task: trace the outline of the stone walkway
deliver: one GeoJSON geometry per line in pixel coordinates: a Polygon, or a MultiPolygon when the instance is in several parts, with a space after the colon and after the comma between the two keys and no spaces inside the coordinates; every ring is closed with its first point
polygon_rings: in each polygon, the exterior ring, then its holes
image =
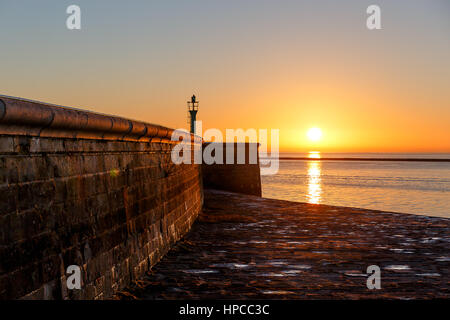
{"type": "Polygon", "coordinates": [[[127,295],[143,299],[301,299],[420,298],[450,298],[450,219],[383,212],[371,210],[300,203],[267,199],[206,189],[204,211],[187,236],[158,263],[147,277],[135,285],[127,295]],[[381,290],[369,290],[366,285],[367,275],[366,270],[369,265],[378,265],[381,269],[381,290]]]}

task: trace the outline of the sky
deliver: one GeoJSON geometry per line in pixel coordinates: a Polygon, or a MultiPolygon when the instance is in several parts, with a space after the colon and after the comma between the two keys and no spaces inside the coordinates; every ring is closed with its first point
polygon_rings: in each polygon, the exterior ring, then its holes
{"type": "Polygon", "coordinates": [[[122,1],[102,0],[38,1],[0,0],[0,93],[121,116],[176,128],[187,128],[186,102],[194,92],[200,102],[198,117],[203,123],[203,129],[280,129],[280,151],[367,152],[450,152],[450,2],[446,0],[403,0],[392,1],[370,0],[317,0],[313,1],[261,0],[122,1]],[[73,4],[81,7],[81,30],[67,30],[66,25],[66,8],[73,4]],[[367,7],[376,3],[381,9],[381,30],[370,30],[366,27],[367,7]],[[313,127],[322,129],[322,138],[315,143],[307,138],[307,131],[313,127]]]}

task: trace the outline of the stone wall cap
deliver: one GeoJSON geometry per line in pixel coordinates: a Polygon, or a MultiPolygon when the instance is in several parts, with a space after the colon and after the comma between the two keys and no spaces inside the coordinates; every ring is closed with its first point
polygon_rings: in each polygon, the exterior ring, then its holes
{"type": "MultiPolygon", "coordinates": [[[[177,141],[171,141],[171,137],[174,130],[163,126],[125,118],[80,109],[15,97],[0,95],[0,134],[63,138],[119,140],[132,141],[178,143],[177,141]]],[[[192,143],[202,143],[202,138],[196,135],[190,134],[192,143]]]]}

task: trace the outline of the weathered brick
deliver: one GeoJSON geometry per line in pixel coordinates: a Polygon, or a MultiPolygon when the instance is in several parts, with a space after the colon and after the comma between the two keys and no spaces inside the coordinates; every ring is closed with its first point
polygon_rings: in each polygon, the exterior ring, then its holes
{"type": "Polygon", "coordinates": [[[12,153],[15,151],[14,148],[14,140],[12,136],[1,135],[0,138],[0,153],[12,153]]]}
{"type": "Polygon", "coordinates": [[[37,299],[52,298],[86,299],[95,298],[108,298],[115,292],[143,274],[151,266],[155,264],[177,239],[186,231],[200,207],[201,195],[199,165],[173,166],[170,162],[170,145],[157,143],[26,137],[0,137],[0,235],[1,255],[0,272],[7,272],[0,279],[1,286],[0,297],[37,299]],[[66,289],[64,270],[71,264],[83,265],[83,289],[79,291],[66,289]],[[12,288],[15,276],[21,288],[12,288]]]}

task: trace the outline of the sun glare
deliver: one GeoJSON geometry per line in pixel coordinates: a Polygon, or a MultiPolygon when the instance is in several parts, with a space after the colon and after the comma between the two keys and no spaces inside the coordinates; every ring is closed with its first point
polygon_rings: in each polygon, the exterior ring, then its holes
{"type": "Polygon", "coordinates": [[[321,155],[319,151],[310,151],[308,154],[308,158],[315,159],[320,159],[321,157],[321,155]]]}
{"type": "Polygon", "coordinates": [[[322,135],[322,132],[320,128],[312,128],[308,130],[307,135],[310,140],[315,142],[320,140],[322,135]]]}

